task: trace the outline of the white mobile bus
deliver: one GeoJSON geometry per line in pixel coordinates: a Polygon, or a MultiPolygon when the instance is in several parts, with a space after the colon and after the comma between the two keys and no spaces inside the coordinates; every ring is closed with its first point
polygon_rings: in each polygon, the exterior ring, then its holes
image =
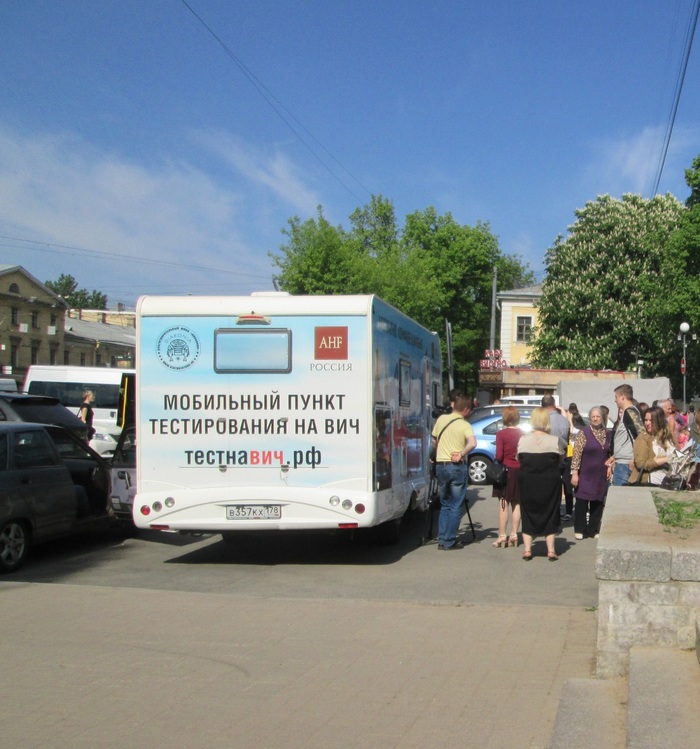
{"type": "Polygon", "coordinates": [[[397,538],[401,519],[409,508],[428,508],[429,453],[433,406],[441,404],[441,358],[439,338],[375,296],[298,296],[267,292],[246,297],[142,297],[137,304],[137,371],[136,375],[137,489],[133,510],[135,524],[142,528],[196,532],[219,532],[229,541],[241,530],[350,529],[382,525],[388,538],[397,538]]]}
{"type": "Polygon", "coordinates": [[[82,394],[85,389],[92,389],[95,393],[93,429],[97,430],[91,442],[91,446],[102,454],[114,452],[121,429],[118,419],[122,378],[123,374],[133,374],[135,370],[115,367],[86,367],[66,365],[31,365],[24,380],[24,392],[36,395],[45,395],[58,398],[62,404],[75,413],[79,412],[82,401],[82,394]]]}

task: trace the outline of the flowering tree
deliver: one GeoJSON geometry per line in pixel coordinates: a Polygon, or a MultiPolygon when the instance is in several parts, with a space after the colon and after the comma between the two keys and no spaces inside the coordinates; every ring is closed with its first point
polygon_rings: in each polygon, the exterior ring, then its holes
{"type": "Polygon", "coordinates": [[[574,369],[628,369],[641,356],[648,376],[666,370],[668,355],[674,344],[677,325],[669,327],[669,318],[673,317],[675,300],[683,293],[688,281],[684,264],[669,240],[687,209],[670,194],[648,200],[636,195],[624,195],[621,201],[605,194],[576,212],[577,219],[566,238],[559,237],[546,254],[547,277],[544,283],[534,343],[534,363],[539,366],[574,369]]]}

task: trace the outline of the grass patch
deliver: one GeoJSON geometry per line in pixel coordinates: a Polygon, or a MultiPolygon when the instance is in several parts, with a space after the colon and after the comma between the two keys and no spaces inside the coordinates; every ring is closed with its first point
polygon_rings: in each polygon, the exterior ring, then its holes
{"type": "Polygon", "coordinates": [[[653,497],[660,523],[665,526],[679,528],[694,528],[700,521],[700,499],[692,495],[666,494],[654,492],[653,497]]]}

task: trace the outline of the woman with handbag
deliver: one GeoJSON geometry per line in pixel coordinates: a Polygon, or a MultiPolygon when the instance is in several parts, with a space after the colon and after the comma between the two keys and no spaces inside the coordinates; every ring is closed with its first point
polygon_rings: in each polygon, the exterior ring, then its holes
{"type": "Polygon", "coordinates": [[[611,433],[606,429],[602,409],[594,406],[589,412],[590,424],[579,431],[574,442],[571,469],[571,484],[574,488],[576,500],[574,515],[574,524],[575,538],[580,540],[587,536],[594,538],[598,536],[608,488],[608,469],[606,463],[610,453],[611,433]]]}
{"type": "Polygon", "coordinates": [[[549,414],[546,408],[537,408],[532,411],[530,422],[534,431],[521,437],[516,454],[520,464],[519,476],[523,542],[525,547],[522,558],[527,561],[532,559],[532,549],[533,537],[544,535],[547,549],[547,557],[551,562],[558,559],[555,549],[555,536],[560,524],[560,508],[562,489],[560,464],[564,456],[564,448],[556,435],[549,433],[551,428],[549,414]]]}
{"type": "Polygon", "coordinates": [[[517,451],[518,443],[523,434],[518,425],[520,417],[517,407],[513,406],[506,406],[502,412],[503,428],[496,433],[496,462],[506,469],[506,477],[504,482],[499,486],[494,485],[493,495],[499,499],[499,514],[498,518],[499,534],[497,539],[492,545],[496,548],[504,548],[508,546],[519,546],[518,531],[521,519],[520,504],[519,475],[520,464],[517,458],[517,451]],[[511,517],[511,534],[507,535],[509,508],[511,517]]]}
{"type": "Polygon", "coordinates": [[[665,411],[661,406],[653,406],[647,412],[644,417],[645,432],[639,435],[634,442],[634,467],[629,480],[630,484],[644,483],[660,486],[668,471],[670,457],[674,454],[675,446],[674,438],[669,427],[665,411]]]}

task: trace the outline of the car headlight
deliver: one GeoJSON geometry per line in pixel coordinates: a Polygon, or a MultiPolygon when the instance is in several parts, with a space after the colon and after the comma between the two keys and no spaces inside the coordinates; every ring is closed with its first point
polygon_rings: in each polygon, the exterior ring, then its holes
{"type": "Polygon", "coordinates": [[[107,433],[101,433],[97,432],[93,435],[92,440],[100,441],[116,442],[112,435],[107,433]]]}

